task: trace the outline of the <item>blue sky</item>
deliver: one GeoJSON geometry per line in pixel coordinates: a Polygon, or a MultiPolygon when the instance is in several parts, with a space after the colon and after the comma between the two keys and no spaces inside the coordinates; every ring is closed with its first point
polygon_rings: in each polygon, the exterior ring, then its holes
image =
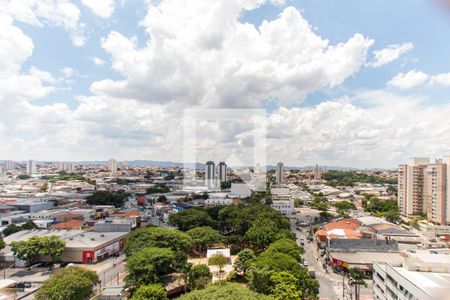
{"type": "MultiPolygon", "coordinates": [[[[450,154],[450,145],[441,142],[442,136],[450,126],[442,114],[449,108],[450,74],[450,11],[441,1],[411,0],[352,0],[338,1],[324,0],[278,1],[250,0],[218,1],[209,7],[199,0],[183,1],[165,0],[151,4],[143,0],[79,0],[36,0],[25,2],[18,9],[11,0],[2,0],[0,13],[12,20],[4,30],[20,29],[24,39],[23,49],[24,55],[15,60],[15,51],[5,52],[3,59],[15,62],[20,69],[3,74],[4,78],[27,80],[32,67],[51,76],[51,80],[38,79],[34,90],[22,87],[14,93],[0,90],[0,98],[6,99],[4,115],[8,120],[0,121],[0,140],[8,145],[3,148],[4,158],[25,159],[30,156],[41,159],[76,160],[117,158],[180,160],[180,151],[173,151],[179,138],[166,137],[168,132],[182,133],[181,127],[160,128],[160,124],[179,124],[181,109],[196,107],[263,107],[269,111],[268,127],[279,133],[278,125],[293,129],[268,145],[270,162],[286,157],[289,163],[298,165],[319,163],[371,167],[391,167],[413,155],[437,156],[450,154]],[[244,23],[251,23],[257,30],[265,22],[269,31],[256,37],[244,23]],[[398,52],[393,58],[375,58],[377,51],[398,52]],[[407,117],[402,124],[397,119],[401,114],[418,115],[424,112],[420,118],[407,117]],[[282,154],[277,144],[292,144],[292,149],[282,154]],[[245,48],[254,48],[255,56],[238,48],[253,39],[245,48]],[[49,112],[60,122],[56,126],[47,119],[49,112]],[[150,120],[132,119],[134,113],[150,120]],[[432,126],[438,114],[441,126],[432,126]],[[26,44],[26,37],[31,39],[33,48],[26,44]],[[145,136],[158,138],[150,141],[140,138],[145,136]],[[61,10],[61,3],[67,6],[71,10],[61,10]],[[23,123],[15,128],[13,119],[23,123]],[[108,5],[112,8],[111,13],[104,13],[108,5]],[[331,133],[329,124],[337,124],[331,133]],[[381,116],[386,123],[377,123],[381,116]],[[312,29],[302,26],[305,21],[312,29]],[[237,64],[244,64],[235,71],[237,64]],[[263,44],[270,39],[272,44],[263,44]]],[[[6,35],[0,37],[6,45],[13,44],[13,38],[6,35]]]]}

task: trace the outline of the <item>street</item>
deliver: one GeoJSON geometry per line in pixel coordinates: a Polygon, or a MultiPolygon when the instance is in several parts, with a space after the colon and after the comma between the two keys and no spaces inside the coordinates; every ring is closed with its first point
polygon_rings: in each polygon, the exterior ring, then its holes
{"type": "MultiPolygon", "coordinates": [[[[308,265],[314,268],[316,277],[320,284],[319,293],[319,299],[341,300],[346,299],[352,299],[353,287],[349,286],[346,278],[344,293],[342,289],[343,285],[342,280],[342,276],[334,273],[329,267],[327,272],[322,265],[323,261],[319,258],[319,254],[317,249],[312,242],[307,242],[307,231],[310,227],[305,227],[301,230],[296,229],[295,220],[291,220],[291,229],[295,234],[297,239],[297,243],[300,247],[303,240],[304,244],[303,247],[305,252],[302,256],[308,265]]],[[[369,284],[367,288],[360,286],[360,299],[372,299],[371,285],[369,284]]],[[[370,279],[366,282],[370,283],[370,279]]]]}

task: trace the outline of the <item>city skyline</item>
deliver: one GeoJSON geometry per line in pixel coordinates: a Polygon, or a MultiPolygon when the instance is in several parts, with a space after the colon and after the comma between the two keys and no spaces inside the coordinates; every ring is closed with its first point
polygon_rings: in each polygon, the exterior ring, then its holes
{"type": "MultiPolygon", "coordinates": [[[[267,110],[267,162],[282,161],[289,166],[319,165],[391,169],[412,156],[444,156],[450,153],[450,144],[445,134],[450,130],[448,93],[450,86],[450,41],[444,38],[450,27],[450,13],[442,1],[381,1],[365,3],[353,0],[344,4],[327,1],[263,1],[215,1],[213,5],[204,1],[183,1],[165,0],[155,3],[144,1],[51,1],[44,5],[38,1],[29,1],[20,6],[5,0],[0,8],[2,51],[0,101],[0,152],[7,160],[70,161],[146,158],[159,161],[182,161],[183,130],[180,124],[185,108],[258,108],[267,110]]],[[[246,145],[251,134],[244,124],[226,126],[204,125],[208,136],[201,140],[206,153],[218,148],[228,150],[239,145],[246,145]]]]}

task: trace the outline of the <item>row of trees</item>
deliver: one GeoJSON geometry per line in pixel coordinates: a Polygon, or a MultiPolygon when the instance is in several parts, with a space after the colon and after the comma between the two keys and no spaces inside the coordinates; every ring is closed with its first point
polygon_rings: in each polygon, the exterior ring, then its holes
{"type": "Polygon", "coordinates": [[[8,236],[17,232],[24,230],[29,230],[38,228],[38,227],[33,221],[29,220],[23,224],[19,226],[12,224],[8,225],[2,232],[4,236],[8,236]]]}
{"type": "Polygon", "coordinates": [[[366,200],[367,198],[367,203],[365,207],[365,211],[371,213],[375,216],[380,217],[385,217],[387,221],[397,223],[401,220],[400,214],[398,208],[398,204],[396,200],[380,200],[378,197],[365,194],[366,200]]]}
{"type": "Polygon", "coordinates": [[[112,205],[116,207],[122,207],[129,194],[127,193],[123,190],[120,190],[116,192],[102,191],[97,191],[92,195],[87,197],[86,200],[87,204],[92,205],[112,205]]]}
{"type": "Polygon", "coordinates": [[[201,228],[196,228],[186,233],[171,229],[160,227],[146,227],[132,232],[126,240],[124,251],[127,256],[127,267],[128,275],[125,280],[127,285],[133,292],[132,300],[149,299],[161,300],[166,298],[165,293],[156,292],[162,289],[161,281],[161,277],[174,272],[181,273],[184,278],[187,290],[193,290],[204,287],[211,281],[212,277],[208,267],[200,265],[193,266],[187,262],[187,253],[196,249],[202,252],[209,244],[221,240],[220,234],[209,227],[201,228]]]}
{"type": "Polygon", "coordinates": [[[51,267],[52,269],[53,264],[59,261],[61,255],[64,250],[65,242],[54,235],[49,236],[45,236],[41,237],[37,236],[34,236],[25,241],[15,241],[11,243],[11,249],[16,257],[22,260],[26,261],[28,269],[34,264],[39,256],[48,256],[52,264],[51,267]]]}
{"type": "Polygon", "coordinates": [[[271,243],[277,239],[285,237],[291,237],[289,220],[279,212],[264,204],[258,203],[253,204],[241,204],[236,206],[216,207],[205,209],[197,208],[185,210],[170,216],[168,221],[180,230],[187,232],[195,228],[202,227],[193,233],[199,234],[199,231],[208,236],[215,236],[211,243],[221,242],[230,247],[233,253],[235,253],[249,245],[257,252],[261,252],[271,243]],[[211,233],[211,229],[215,230],[222,235],[222,239],[218,240],[219,235],[211,233]]]}
{"type": "Polygon", "coordinates": [[[250,289],[258,293],[271,296],[277,299],[298,299],[305,298],[312,299],[317,298],[319,286],[318,281],[310,277],[306,268],[301,265],[303,249],[298,246],[294,240],[290,239],[282,239],[274,242],[264,251],[258,256],[250,249],[245,249],[240,252],[234,266],[240,276],[244,276],[248,281],[250,289]]]}
{"type": "Polygon", "coordinates": [[[374,175],[369,175],[364,173],[360,173],[355,171],[343,171],[331,170],[322,174],[322,179],[327,180],[331,186],[352,186],[358,182],[364,183],[385,184],[397,184],[397,178],[385,178],[380,176],[374,175]]]}

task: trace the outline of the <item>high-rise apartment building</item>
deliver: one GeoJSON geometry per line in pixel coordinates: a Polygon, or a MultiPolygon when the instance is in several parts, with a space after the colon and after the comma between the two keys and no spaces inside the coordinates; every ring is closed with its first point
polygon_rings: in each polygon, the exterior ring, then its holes
{"type": "Polygon", "coordinates": [[[398,172],[398,205],[401,214],[405,216],[412,216],[422,214],[427,215],[427,220],[439,224],[450,224],[450,189],[448,188],[450,180],[449,171],[450,161],[450,157],[445,157],[441,160],[437,160],[431,164],[429,158],[412,158],[408,165],[399,165],[398,172]]]}
{"type": "Polygon", "coordinates": [[[118,163],[116,159],[110,159],[108,162],[108,171],[111,173],[116,173],[118,170],[118,163]]]}
{"type": "Polygon", "coordinates": [[[30,176],[37,173],[36,161],[34,160],[28,160],[26,164],[26,174],[30,175],[30,176]]]}
{"type": "Polygon", "coordinates": [[[69,162],[57,162],[56,167],[59,171],[64,171],[71,172],[75,171],[76,166],[75,163],[69,162]]]}
{"type": "Polygon", "coordinates": [[[15,168],[15,161],[9,160],[8,159],[5,163],[5,169],[8,170],[14,170],[15,168]]]}
{"type": "Polygon", "coordinates": [[[284,182],[284,170],[285,172],[284,164],[282,162],[278,162],[280,163],[277,163],[276,172],[276,184],[283,184],[284,182]]]}
{"type": "Polygon", "coordinates": [[[313,171],[314,179],[315,180],[320,180],[321,178],[321,170],[319,166],[318,165],[317,163],[313,171]]]}
{"type": "Polygon", "coordinates": [[[211,187],[215,185],[215,163],[212,161],[208,161],[205,165],[205,184],[206,186],[211,187]]]}
{"type": "Polygon", "coordinates": [[[218,165],[218,177],[220,182],[224,182],[227,181],[227,166],[225,162],[220,162],[218,165]]]}

